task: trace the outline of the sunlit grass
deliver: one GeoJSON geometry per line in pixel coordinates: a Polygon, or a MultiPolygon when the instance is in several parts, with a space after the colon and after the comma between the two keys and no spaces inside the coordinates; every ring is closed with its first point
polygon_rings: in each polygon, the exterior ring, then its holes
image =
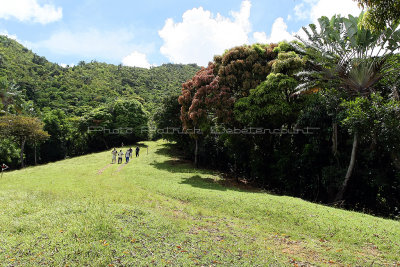
{"type": "Polygon", "coordinates": [[[284,196],[275,196],[260,192],[250,192],[220,185],[220,175],[211,171],[194,169],[189,163],[182,162],[168,154],[168,145],[161,141],[143,143],[149,146],[149,153],[142,147],[140,158],[135,158],[124,167],[116,164],[106,167],[111,162],[111,152],[88,155],[42,166],[6,173],[0,183],[0,262],[4,265],[107,266],[170,265],[242,265],[246,266],[265,265],[299,265],[303,264],[322,265],[343,265],[400,264],[400,222],[378,218],[359,213],[335,209],[284,196]]]}

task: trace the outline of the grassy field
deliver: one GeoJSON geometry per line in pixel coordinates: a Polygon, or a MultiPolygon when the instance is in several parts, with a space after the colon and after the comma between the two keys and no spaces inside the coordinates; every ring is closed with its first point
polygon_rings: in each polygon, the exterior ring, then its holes
{"type": "Polygon", "coordinates": [[[194,169],[191,164],[170,155],[168,144],[161,141],[143,143],[149,146],[149,154],[142,148],[140,157],[125,165],[110,164],[111,153],[107,152],[83,156],[41,166],[5,173],[0,182],[0,262],[2,266],[35,266],[42,265],[65,266],[132,266],[165,265],[180,266],[196,265],[211,266],[221,265],[238,266],[308,266],[377,265],[400,266],[400,222],[322,206],[291,197],[270,195],[262,192],[248,191],[221,185],[222,180],[218,174],[210,171],[194,169]]]}

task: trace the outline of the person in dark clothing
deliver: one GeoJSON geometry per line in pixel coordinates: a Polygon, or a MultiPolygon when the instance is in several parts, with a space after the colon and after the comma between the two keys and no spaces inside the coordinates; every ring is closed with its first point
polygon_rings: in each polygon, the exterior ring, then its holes
{"type": "Polygon", "coordinates": [[[136,150],[136,157],[139,157],[139,153],[140,149],[137,145],[136,150]]]}
{"type": "Polygon", "coordinates": [[[127,164],[129,161],[130,157],[130,153],[129,149],[128,149],[125,154],[126,162],[127,164]]]}

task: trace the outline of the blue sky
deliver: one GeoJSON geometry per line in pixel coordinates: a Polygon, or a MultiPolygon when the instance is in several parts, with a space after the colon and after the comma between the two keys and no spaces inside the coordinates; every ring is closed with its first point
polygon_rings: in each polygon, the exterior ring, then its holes
{"type": "Polygon", "coordinates": [[[115,64],[144,67],[156,66],[165,63],[196,63],[204,66],[216,54],[221,54],[225,49],[238,45],[260,42],[274,42],[293,39],[294,34],[301,33],[300,29],[323,15],[330,16],[336,13],[344,15],[350,14],[357,15],[361,11],[353,0],[201,0],[197,1],[187,0],[115,0],[111,1],[101,0],[0,0],[0,33],[10,36],[40,55],[55,63],[73,65],[82,60],[87,61],[95,60],[115,64]]]}

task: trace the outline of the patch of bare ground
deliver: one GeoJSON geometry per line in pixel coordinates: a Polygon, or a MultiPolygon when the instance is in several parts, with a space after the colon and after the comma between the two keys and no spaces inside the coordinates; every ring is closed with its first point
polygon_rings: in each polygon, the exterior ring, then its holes
{"type": "Polygon", "coordinates": [[[358,261],[360,262],[364,265],[372,266],[376,265],[381,266],[400,266],[400,262],[396,263],[390,262],[382,258],[382,255],[377,246],[372,243],[367,243],[366,245],[362,247],[361,251],[360,251],[356,253],[358,261]]]}
{"type": "Polygon", "coordinates": [[[216,234],[222,232],[217,228],[213,228],[201,226],[194,226],[186,233],[190,234],[197,235],[203,232],[210,234],[216,234]]]}
{"type": "Polygon", "coordinates": [[[288,258],[288,263],[293,266],[318,266],[315,263],[321,262],[321,259],[316,251],[314,251],[307,247],[305,242],[301,241],[295,240],[290,239],[290,236],[284,235],[280,235],[276,234],[269,238],[269,241],[273,241],[273,245],[279,248],[281,253],[286,255],[288,258]]]}
{"type": "Polygon", "coordinates": [[[116,171],[117,173],[121,171],[123,167],[124,167],[128,164],[126,163],[124,163],[120,165],[116,171]]]}
{"type": "MultiPolygon", "coordinates": [[[[328,266],[347,266],[341,262],[329,259],[323,258],[320,256],[319,252],[312,249],[308,247],[306,242],[297,240],[292,240],[289,235],[280,234],[282,235],[276,234],[271,237],[275,246],[279,248],[283,254],[287,255],[289,259],[288,263],[293,266],[319,266],[323,265],[328,266]]],[[[321,247],[325,247],[323,248],[327,250],[333,249],[326,243],[327,241],[321,239],[321,247]]]]}
{"type": "MultiPolygon", "coordinates": [[[[281,235],[275,234],[265,239],[268,250],[272,249],[280,254],[286,255],[288,259],[288,266],[302,266],[306,267],[311,266],[319,266],[323,264],[334,266],[343,266],[342,264],[327,260],[322,259],[317,252],[309,249],[303,241],[297,241],[290,239],[290,236],[281,235]]],[[[232,235],[238,238],[248,240],[245,242],[255,242],[257,238],[238,233],[232,229],[225,229],[221,230],[218,226],[211,223],[211,224],[203,226],[194,226],[186,233],[192,235],[206,234],[217,243],[224,242],[227,237],[227,234],[232,235]]]]}
{"type": "Polygon", "coordinates": [[[99,169],[97,173],[98,175],[102,174],[105,170],[111,166],[113,165],[111,164],[109,164],[107,165],[101,169],[100,170],[99,169]]]}
{"type": "Polygon", "coordinates": [[[224,173],[219,173],[219,176],[224,179],[222,179],[216,182],[226,187],[233,187],[241,190],[255,192],[260,192],[263,191],[259,188],[252,185],[251,182],[245,179],[241,179],[235,178],[228,174],[224,173]]]}

